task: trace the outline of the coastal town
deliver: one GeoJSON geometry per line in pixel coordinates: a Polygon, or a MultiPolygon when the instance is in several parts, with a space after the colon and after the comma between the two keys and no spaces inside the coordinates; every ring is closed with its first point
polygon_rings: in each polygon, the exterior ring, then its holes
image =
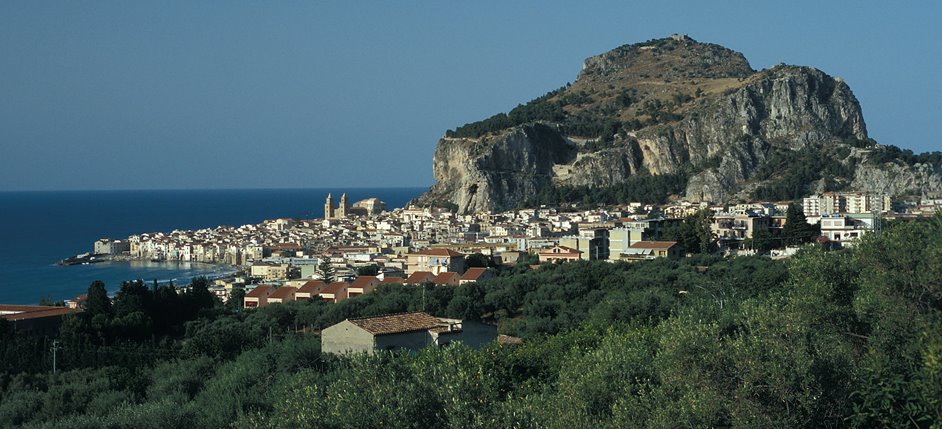
{"type": "MultiPolygon", "coordinates": [[[[210,290],[225,302],[238,289],[246,307],[259,307],[295,299],[318,299],[335,302],[372,291],[381,283],[455,285],[484,280],[493,273],[487,266],[568,262],[582,260],[635,261],[659,258],[681,258],[696,251],[685,248],[682,242],[667,239],[668,232],[696,213],[708,213],[711,249],[726,256],[762,254],[775,258],[786,257],[796,250],[779,239],[787,221],[788,204],[761,202],[731,205],[683,202],[662,206],[637,203],[624,206],[580,210],[572,207],[521,209],[497,213],[458,214],[443,208],[409,206],[390,210],[377,197],[350,203],[344,193],[337,202],[329,194],[324,204],[324,219],[275,219],[252,225],[138,234],[119,240],[103,238],[94,243],[93,254],[106,258],[225,264],[238,269],[240,274],[216,279],[210,290]]],[[[893,201],[888,195],[859,193],[823,193],[804,198],[800,208],[806,222],[819,228],[817,243],[835,248],[851,246],[864,235],[879,229],[884,220],[930,215],[942,207],[942,199],[923,198],[917,201],[893,201]]]]}

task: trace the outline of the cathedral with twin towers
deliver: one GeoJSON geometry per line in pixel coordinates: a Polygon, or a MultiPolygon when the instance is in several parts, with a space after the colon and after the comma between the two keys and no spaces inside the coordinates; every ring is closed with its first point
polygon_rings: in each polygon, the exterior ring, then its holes
{"type": "Polygon", "coordinates": [[[342,194],[338,205],[334,205],[332,194],[328,193],[324,206],[325,219],[331,220],[334,219],[343,219],[349,216],[366,216],[380,213],[386,210],[386,204],[377,198],[370,198],[359,201],[350,206],[346,193],[342,194]]]}

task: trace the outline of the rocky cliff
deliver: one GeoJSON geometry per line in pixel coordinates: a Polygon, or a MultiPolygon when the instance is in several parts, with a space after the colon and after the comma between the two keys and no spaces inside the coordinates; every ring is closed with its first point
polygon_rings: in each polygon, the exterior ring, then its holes
{"type": "Polygon", "coordinates": [[[860,106],[847,84],[814,68],[782,65],[754,72],[741,54],[713,44],[700,43],[681,35],[618,48],[587,60],[576,82],[505,113],[449,131],[439,142],[433,159],[436,183],[418,202],[455,204],[463,212],[507,209],[521,205],[549,189],[596,189],[628,184],[636,177],[680,177],[685,185],[669,197],[693,200],[734,201],[759,196],[788,198],[820,189],[852,189],[898,193],[942,189],[938,165],[911,165],[890,160],[891,168],[872,162],[872,152],[881,150],[868,137],[860,106]]]}

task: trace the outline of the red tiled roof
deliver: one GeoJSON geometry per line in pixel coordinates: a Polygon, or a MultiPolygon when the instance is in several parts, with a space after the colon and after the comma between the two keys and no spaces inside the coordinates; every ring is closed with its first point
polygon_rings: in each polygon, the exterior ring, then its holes
{"type": "Polygon", "coordinates": [[[66,307],[44,306],[12,305],[8,305],[0,304],[0,312],[11,312],[7,314],[0,315],[0,318],[13,321],[56,316],[78,312],[79,310],[66,307]]]}
{"type": "Polygon", "coordinates": [[[439,248],[432,249],[428,249],[412,253],[415,255],[440,256],[456,257],[457,256],[464,256],[464,254],[449,249],[439,248]]]}
{"type": "Polygon", "coordinates": [[[405,280],[401,277],[384,277],[384,278],[381,283],[393,283],[402,284],[405,280]]]}
{"type": "Polygon", "coordinates": [[[677,242],[673,241],[640,241],[635,243],[630,246],[631,248],[652,249],[667,249],[677,244],[677,242]]]}
{"type": "Polygon", "coordinates": [[[408,284],[417,283],[422,283],[433,280],[435,276],[431,272],[425,271],[416,271],[408,277],[404,282],[408,284]]]}
{"type": "Polygon", "coordinates": [[[352,323],[374,335],[381,335],[410,332],[425,330],[448,325],[439,319],[423,312],[408,313],[396,314],[373,317],[352,319],[347,319],[352,323]]]}
{"type": "Polygon", "coordinates": [[[459,274],[455,272],[442,272],[437,275],[433,281],[436,285],[457,284],[460,278],[459,274]]]}
{"type": "Polygon", "coordinates": [[[374,276],[358,276],[350,286],[352,288],[366,288],[372,285],[379,284],[379,279],[374,276]]]}
{"type": "Polygon", "coordinates": [[[325,282],[318,280],[312,280],[307,282],[298,289],[295,293],[317,293],[327,286],[325,282]]]}
{"type": "Polygon", "coordinates": [[[255,287],[252,291],[245,295],[246,298],[260,298],[268,293],[273,287],[269,285],[260,285],[255,287]]]}
{"type": "Polygon", "coordinates": [[[269,297],[269,299],[284,299],[289,297],[294,294],[297,290],[296,288],[288,286],[284,286],[276,289],[269,297]]]}
{"type": "Polygon", "coordinates": [[[483,274],[487,272],[487,268],[476,267],[472,267],[467,270],[461,278],[461,280],[474,281],[478,280],[483,274]]]}
{"type": "Polygon", "coordinates": [[[570,254],[574,253],[578,253],[580,254],[585,252],[565,246],[556,246],[554,247],[542,252],[538,252],[541,254],[564,254],[568,253],[570,254]],[[557,248],[565,250],[566,252],[555,253],[551,251],[553,248],[557,248]]]}
{"type": "Polygon", "coordinates": [[[320,293],[323,294],[332,294],[336,295],[336,294],[349,285],[345,282],[333,282],[323,289],[320,293]]]}

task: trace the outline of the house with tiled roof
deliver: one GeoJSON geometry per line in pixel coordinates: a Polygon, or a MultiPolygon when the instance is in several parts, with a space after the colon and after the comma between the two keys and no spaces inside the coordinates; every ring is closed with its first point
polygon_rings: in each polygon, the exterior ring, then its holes
{"type": "Polygon", "coordinates": [[[477,349],[497,338],[496,326],[468,320],[461,320],[436,317],[423,312],[412,312],[353,319],[348,319],[324,329],[321,333],[322,351],[326,353],[343,354],[361,353],[374,354],[380,351],[393,351],[400,350],[417,351],[428,346],[443,346],[453,342],[460,342],[477,349]]]}
{"type": "Polygon", "coordinates": [[[268,297],[275,292],[275,287],[268,285],[258,285],[244,296],[244,308],[258,308],[268,306],[268,297]]]}
{"type": "Polygon", "coordinates": [[[401,277],[395,276],[387,276],[382,279],[381,283],[392,284],[405,284],[405,279],[401,277]]]}
{"type": "Polygon", "coordinates": [[[442,272],[437,275],[432,281],[435,285],[440,286],[458,286],[461,277],[458,273],[454,272],[442,272]]]}
{"type": "Polygon", "coordinates": [[[408,276],[405,280],[403,284],[410,285],[419,285],[430,282],[433,282],[436,276],[432,273],[427,271],[417,271],[408,276]]]}
{"type": "Polygon", "coordinates": [[[348,290],[349,283],[340,281],[336,282],[332,282],[323,289],[318,295],[322,301],[337,303],[348,298],[347,290],[348,290]]]}
{"type": "Polygon", "coordinates": [[[472,267],[467,270],[461,277],[458,284],[464,284],[487,280],[491,278],[492,276],[491,272],[486,268],[480,267],[472,267]]]}
{"type": "Polygon", "coordinates": [[[376,276],[359,276],[350,284],[347,290],[348,292],[348,298],[372,292],[381,282],[376,276]]]}
{"type": "Polygon", "coordinates": [[[4,319],[11,325],[14,332],[20,332],[44,335],[56,335],[62,322],[62,318],[66,315],[76,313],[81,311],[80,309],[55,306],[16,305],[0,304],[0,319],[4,319]]]}
{"type": "Polygon", "coordinates": [[[682,257],[682,252],[681,247],[678,242],[672,241],[640,241],[633,244],[620,255],[619,259],[627,261],[649,260],[662,257],[666,258],[675,259],[682,257]]]}
{"type": "Polygon", "coordinates": [[[555,263],[577,261],[584,258],[582,256],[584,252],[579,250],[564,246],[558,245],[544,251],[538,253],[540,262],[551,262],[555,263]]]}
{"type": "Polygon", "coordinates": [[[297,288],[288,286],[283,286],[276,289],[268,298],[268,304],[283,303],[295,300],[296,291],[298,290],[297,288]]]}
{"type": "Polygon", "coordinates": [[[295,300],[308,299],[312,299],[316,298],[321,291],[328,286],[326,283],[320,280],[312,280],[308,281],[298,288],[295,294],[295,300]]]}
{"type": "Polygon", "coordinates": [[[407,275],[420,271],[427,271],[436,275],[443,272],[452,272],[463,273],[465,270],[465,255],[461,253],[448,249],[440,248],[434,248],[411,253],[407,255],[407,275]]]}

